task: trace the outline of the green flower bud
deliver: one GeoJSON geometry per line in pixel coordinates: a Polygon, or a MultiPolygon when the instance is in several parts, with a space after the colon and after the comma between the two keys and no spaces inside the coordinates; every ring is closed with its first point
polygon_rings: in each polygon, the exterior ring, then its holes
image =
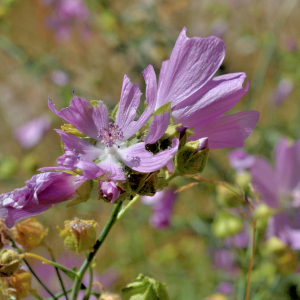
{"type": "Polygon", "coordinates": [[[7,249],[3,249],[0,253],[0,277],[10,277],[13,273],[19,269],[21,262],[21,260],[18,254],[13,250],[7,249]]]}
{"type": "Polygon", "coordinates": [[[239,197],[239,192],[233,185],[226,183],[226,186],[222,185],[218,185],[216,188],[217,194],[217,201],[221,206],[228,207],[236,207],[242,204],[242,200],[240,196],[239,197]]]}
{"type": "Polygon", "coordinates": [[[126,174],[129,187],[133,194],[138,193],[136,194],[151,196],[155,195],[157,188],[157,172],[147,173],[142,173],[132,170],[131,170],[126,174]]]}
{"type": "Polygon", "coordinates": [[[275,211],[265,204],[259,204],[255,210],[254,215],[257,220],[257,228],[260,229],[264,229],[267,225],[269,217],[273,215],[275,212],[275,211]]]}
{"type": "Polygon", "coordinates": [[[166,288],[166,284],[160,283],[154,279],[149,277],[145,277],[141,273],[135,280],[124,288],[122,290],[122,299],[125,300],[132,300],[136,299],[143,300],[168,300],[169,298],[166,288]]]}
{"type": "Polygon", "coordinates": [[[243,227],[243,220],[238,217],[229,213],[224,211],[219,211],[221,212],[218,212],[216,217],[213,222],[212,226],[212,230],[214,235],[219,238],[224,238],[235,235],[242,231],[243,227]]]}
{"type": "Polygon", "coordinates": [[[85,202],[90,198],[90,196],[93,186],[93,181],[91,180],[86,180],[76,191],[76,192],[79,196],[77,198],[73,199],[68,202],[67,207],[75,206],[76,205],[80,203],[85,202]]]}
{"type": "Polygon", "coordinates": [[[248,192],[249,190],[249,184],[251,181],[252,180],[251,175],[248,171],[243,171],[245,172],[240,172],[236,174],[235,179],[237,183],[244,191],[248,192]]]}
{"type": "Polygon", "coordinates": [[[65,246],[72,251],[79,253],[85,251],[91,250],[94,245],[96,241],[96,231],[95,229],[97,225],[96,221],[90,220],[82,220],[76,219],[72,221],[65,221],[64,223],[65,227],[64,230],[60,230],[60,237],[63,238],[65,246]]]}
{"type": "Polygon", "coordinates": [[[177,153],[175,157],[175,163],[176,169],[179,173],[184,174],[194,175],[203,171],[205,167],[208,158],[209,148],[206,147],[207,141],[200,145],[200,141],[193,141],[189,142],[182,147],[180,149],[177,153]]]}

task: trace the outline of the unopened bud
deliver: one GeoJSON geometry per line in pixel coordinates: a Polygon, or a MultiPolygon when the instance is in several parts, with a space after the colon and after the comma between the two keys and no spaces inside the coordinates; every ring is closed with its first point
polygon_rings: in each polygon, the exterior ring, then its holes
{"type": "Polygon", "coordinates": [[[42,224],[38,222],[35,218],[29,218],[27,219],[22,221],[15,225],[15,226],[12,231],[15,239],[17,243],[21,245],[24,249],[24,250],[29,251],[33,249],[39,245],[42,241],[44,238],[45,234],[45,230],[42,224]]]}
{"type": "Polygon", "coordinates": [[[0,249],[2,249],[5,244],[9,244],[10,242],[9,230],[6,226],[4,222],[4,221],[5,220],[0,218],[0,249]]]}
{"type": "Polygon", "coordinates": [[[216,188],[217,194],[217,201],[221,206],[226,207],[236,207],[242,204],[242,200],[240,196],[239,197],[239,192],[233,185],[226,183],[226,186],[222,185],[218,185],[216,188]]]}
{"type": "Polygon", "coordinates": [[[126,174],[128,183],[130,188],[133,193],[136,193],[145,196],[154,196],[156,192],[157,188],[157,172],[147,173],[142,173],[135,171],[132,170],[126,174]]]}
{"type": "Polygon", "coordinates": [[[76,219],[72,221],[64,221],[65,226],[64,230],[60,230],[60,237],[63,238],[65,246],[69,249],[78,253],[90,250],[94,245],[96,241],[96,231],[95,229],[97,225],[96,221],[90,220],[82,220],[76,219]]]}
{"type": "Polygon", "coordinates": [[[267,226],[268,222],[270,216],[274,215],[275,211],[265,204],[261,204],[257,206],[255,210],[254,215],[256,217],[257,221],[257,228],[259,229],[263,229],[267,226]]]}
{"type": "Polygon", "coordinates": [[[264,256],[265,255],[275,254],[284,251],[287,247],[287,245],[283,243],[280,239],[274,236],[269,239],[268,238],[267,242],[266,242],[262,252],[263,252],[264,256]]]}
{"type": "Polygon", "coordinates": [[[21,264],[21,260],[18,254],[13,250],[7,249],[3,249],[0,253],[0,277],[10,277],[14,272],[18,270],[21,264]]]}
{"type": "Polygon", "coordinates": [[[24,299],[29,295],[31,288],[31,274],[22,270],[20,270],[14,274],[11,279],[11,285],[12,287],[15,291],[16,299],[24,299]]]}
{"type": "Polygon", "coordinates": [[[84,137],[86,136],[82,133],[72,125],[70,124],[63,124],[65,125],[61,126],[62,131],[63,131],[69,134],[79,137],[84,137]]]}
{"type": "Polygon", "coordinates": [[[175,157],[175,164],[178,171],[183,174],[196,175],[194,174],[201,173],[204,169],[207,161],[209,150],[207,147],[207,138],[196,141],[192,141],[187,143],[182,147],[180,149],[177,153],[175,157]]]}
{"type": "Polygon", "coordinates": [[[242,172],[238,172],[235,177],[235,179],[237,183],[244,191],[248,192],[249,190],[249,184],[251,181],[252,180],[251,175],[248,171],[244,171],[242,172]]]}
{"type": "Polygon", "coordinates": [[[243,230],[243,220],[238,217],[227,212],[223,211],[222,211],[217,214],[217,215],[213,222],[212,226],[212,230],[214,235],[219,238],[224,238],[235,235],[243,230]]]}

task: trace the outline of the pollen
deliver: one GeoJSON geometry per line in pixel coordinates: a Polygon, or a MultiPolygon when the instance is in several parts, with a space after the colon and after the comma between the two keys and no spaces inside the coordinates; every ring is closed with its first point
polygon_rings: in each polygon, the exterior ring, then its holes
{"type": "Polygon", "coordinates": [[[108,128],[103,126],[99,133],[98,137],[102,140],[101,143],[106,145],[106,147],[112,147],[113,145],[117,145],[117,142],[121,140],[124,136],[122,131],[118,125],[114,125],[113,123],[109,122],[109,124],[108,128]]]}

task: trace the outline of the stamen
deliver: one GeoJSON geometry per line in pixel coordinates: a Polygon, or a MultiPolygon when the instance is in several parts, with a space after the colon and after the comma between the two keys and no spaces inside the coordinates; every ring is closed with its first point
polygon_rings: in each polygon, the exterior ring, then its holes
{"type": "Polygon", "coordinates": [[[109,122],[109,124],[108,128],[104,127],[102,127],[98,136],[102,141],[100,142],[108,147],[113,147],[111,146],[116,145],[119,147],[116,143],[116,142],[121,140],[124,136],[122,131],[118,125],[115,125],[111,122],[109,122]]]}

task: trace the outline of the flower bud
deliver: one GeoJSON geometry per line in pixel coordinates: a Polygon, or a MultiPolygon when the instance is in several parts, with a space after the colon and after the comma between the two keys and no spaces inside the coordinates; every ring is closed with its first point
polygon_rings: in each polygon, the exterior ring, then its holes
{"type": "Polygon", "coordinates": [[[135,280],[124,288],[122,290],[122,299],[125,300],[135,299],[146,300],[167,300],[169,299],[165,284],[159,282],[152,278],[143,276],[141,273],[135,280]]]}
{"type": "Polygon", "coordinates": [[[235,179],[237,183],[244,191],[248,192],[249,190],[249,184],[251,181],[252,180],[251,175],[248,171],[244,171],[242,172],[238,172],[235,177],[235,179]]]}
{"type": "Polygon", "coordinates": [[[216,217],[213,222],[212,226],[212,230],[214,235],[219,238],[224,238],[235,235],[243,230],[243,220],[238,217],[227,212],[223,211],[220,212],[218,212],[216,217]]]}
{"type": "Polygon", "coordinates": [[[113,203],[117,200],[121,193],[121,189],[116,185],[116,182],[112,181],[100,181],[99,184],[99,195],[107,202],[113,203]]]}
{"type": "Polygon", "coordinates": [[[98,299],[101,300],[122,300],[121,297],[117,294],[107,293],[109,292],[106,292],[102,293],[100,298],[98,299]]]}
{"type": "Polygon", "coordinates": [[[216,188],[217,194],[217,201],[221,206],[226,207],[236,207],[242,204],[242,200],[240,196],[239,197],[239,193],[233,185],[226,183],[226,186],[222,185],[218,185],[216,188]]]}
{"type": "Polygon", "coordinates": [[[21,262],[21,260],[18,254],[13,250],[7,249],[3,249],[0,253],[0,277],[10,277],[13,273],[19,269],[21,262]]]}
{"type": "Polygon", "coordinates": [[[38,222],[35,218],[29,218],[27,219],[22,221],[15,225],[15,226],[12,231],[13,233],[14,238],[18,244],[19,244],[25,249],[23,250],[29,251],[33,249],[39,245],[42,241],[44,238],[45,234],[45,230],[42,224],[38,222]]]}
{"type": "Polygon", "coordinates": [[[9,230],[6,226],[4,222],[4,221],[5,220],[0,218],[0,249],[2,249],[5,244],[9,244],[10,242],[9,230]]]}
{"type": "Polygon", "coordinates": [[[182,147],[180,149],[177,153],[175,157],[175,163],[177,170],[182,174],[186,174],[193,175],[199,173],[201,173],[204,169],[207,161],[209,150],[207,147],[207,139],[202,139],[198,141],[192,141],[187,143],[182,147]]]}
{"type": "Polygon", "coordinates": [[[11,285],[12,287],[15,291],[16,299],[21,300],[21,299],[25,299],[29,294],[31,289],[31,274],[22,270],[20,270],[14,274],[11,279],[11,285]]]}
{"type": "Polygon", "coordinates": [[[60,230],[60,237],[63,238],[65,246],[69,249],[78,253],[90,250],[94,245],[96,241],[96,231],[95,229],[97,225],[96,221],[90,220],[82,220],[76,219],[72,221],[64,221],[65,226],[64,230],[60,230]]]}
{"type": "Polygon", "coordinates": [[[127,173],[127,176],[129,187],[133,193],[136,193],[145,196],[154,196],[156,192],[157,188],[157,172],[147,173],[142,173],[135,171],[131,170],[131,171],[127,173]]]}
{"type": "Polygon", "coordinates": [[[274,210],[265,204],[259,204],[255,210],[254,215],[256,217],[257,221],[257,228],[259,229],[263,229],[267,226],[269,217],[273,215],[275,213],[274,210]]]}

